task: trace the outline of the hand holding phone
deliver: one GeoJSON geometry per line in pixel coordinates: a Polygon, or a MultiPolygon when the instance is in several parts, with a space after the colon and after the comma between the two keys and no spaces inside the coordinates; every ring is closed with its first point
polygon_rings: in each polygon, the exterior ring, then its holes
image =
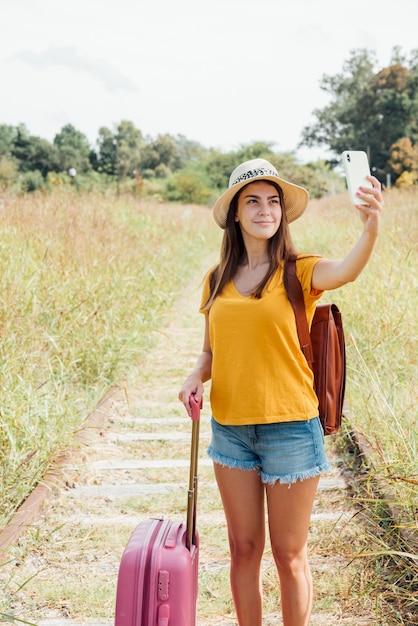
{"type": "Polygon", "coordinates": [[[350,200],[354,205],[365,204],[365,202],[356,196],[356,194],[360,186],[372,188],[371,182],[366,179],[366,176],[370,176],[370,170],[367,155],[364,151],[351,151],[347,150],[342,153],[342,158],[350,199],[350,200]]]}

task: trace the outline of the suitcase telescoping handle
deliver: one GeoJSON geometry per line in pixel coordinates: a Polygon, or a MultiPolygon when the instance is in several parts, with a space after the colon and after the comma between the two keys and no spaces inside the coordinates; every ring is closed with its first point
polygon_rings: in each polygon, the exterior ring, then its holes
{"type": "Polygon", "coordinates": [[[191,414],[192,424],[191,451],[188,495],[187,512],[187,521],[186,544],[188,549],[191,550],[191,546],[196,544],[196,518],[197,496],[198,477],[197,473],[198,467],[199,427],[200,429],[200,411],[202,407],[202,400],[198,403],[195,399],[194,395],[190,395],[190,405],[192,409],[192,416],[191,414]]]}

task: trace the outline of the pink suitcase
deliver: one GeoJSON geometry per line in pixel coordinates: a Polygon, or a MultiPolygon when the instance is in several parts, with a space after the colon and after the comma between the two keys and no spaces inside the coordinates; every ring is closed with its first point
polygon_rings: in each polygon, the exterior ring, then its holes
{"type": "Polygon", "coordinates": [[[196,527],[197,476],[200,408],[192,396],[192,431],[191,456],[186,523],[172,521],[168,519],[153,519],[140,523],[133,532],[123,553],[119,569],[116,599],[115,626],[195,626],[197,622],[198,573],[199,542],[196,527]]]}

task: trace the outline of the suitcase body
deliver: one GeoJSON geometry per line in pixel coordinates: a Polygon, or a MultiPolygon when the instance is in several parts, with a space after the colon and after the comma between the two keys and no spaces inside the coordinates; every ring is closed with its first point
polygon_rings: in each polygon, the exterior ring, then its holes
{"type": "Polygon", "coordinates": [[[185,523],[168,519],[151,519],[140,523],[133,532],[124,550],[119,568],[116,597],[115,626],[196,626],[197,618],[199,540],[196,528],[197,474],[200,408],[192,397],[192,434],[190,472],[187,506],[187,519],[185,523]]]}
{"type": "Polygon", "coordinates": [[[115,626],[195,626],[196,622],[198,583],[198,536],[190,551],[187,547],[187,530],[185,524],[167,519],[155,519],[140,523],[132,533],[122,557],[119,572],[117,590],[115,626]]]}

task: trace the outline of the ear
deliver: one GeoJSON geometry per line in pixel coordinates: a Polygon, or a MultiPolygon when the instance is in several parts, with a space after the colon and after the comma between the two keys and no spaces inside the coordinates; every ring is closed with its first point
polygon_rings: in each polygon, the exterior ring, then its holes
{"type": "Polygon", "coordinates": [[[237,214],[235,214],[235,219],[234,217],[235,221],[235,222],[239,222],[239,218],[237,214]]]}

